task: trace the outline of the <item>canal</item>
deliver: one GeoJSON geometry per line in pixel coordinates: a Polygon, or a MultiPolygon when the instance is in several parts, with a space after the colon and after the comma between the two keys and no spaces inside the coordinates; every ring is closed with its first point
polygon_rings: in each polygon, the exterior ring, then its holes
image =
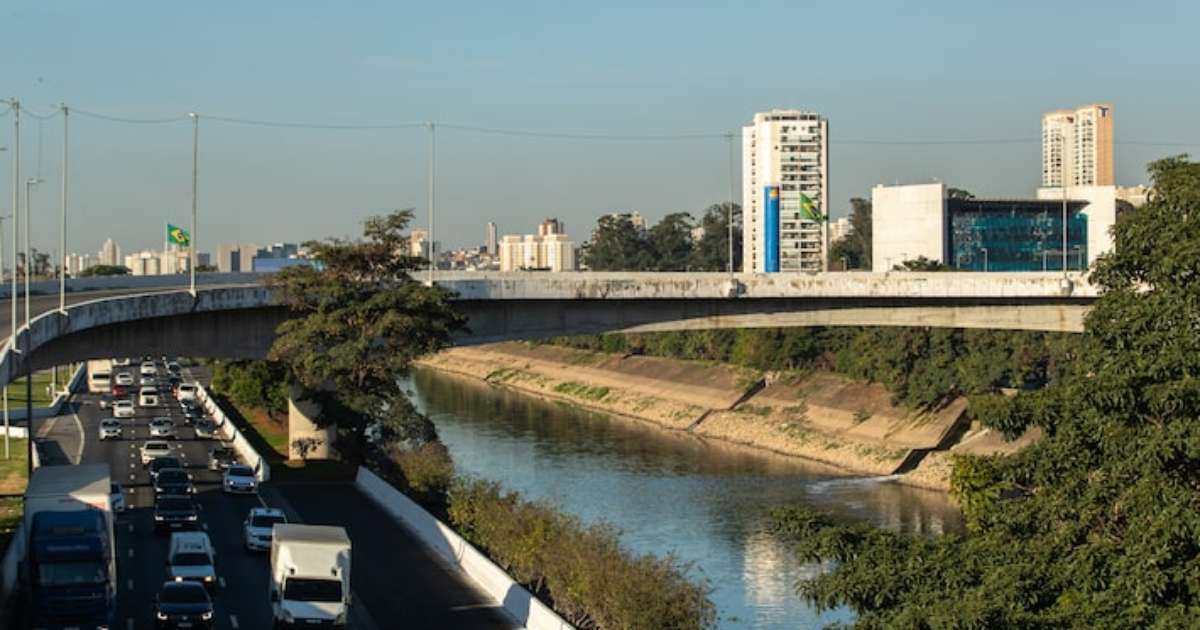
{"type": "Polygon", "coordinates": [[[768,512],[772,507],[799,503],[894,530],[934,534],[962,530],[961,514],[944,494],[905,487],[881,478],[853,478],[828,467],[737,446],[705,441],[687,434],[667,432],[634,420],[604,416],[430,370],[416,370],[411,383],[418,407],[431,415],[460,472],[496,481],[533,499],[547,499],[587,522],[605,520],[620,529],[624,545],[638,552],[669,553],[694,564],[696,573],[709,581],[723,628],[808,628],[853,618],[846,610],[816,612],[794,594],[795,583],[816,569],[795,560],[784,542],[767,532],[768,512]]]}

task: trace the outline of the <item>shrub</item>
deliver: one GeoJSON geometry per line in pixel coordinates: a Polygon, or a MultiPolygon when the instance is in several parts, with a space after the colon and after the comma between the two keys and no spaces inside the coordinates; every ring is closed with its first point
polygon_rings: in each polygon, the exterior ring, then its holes
{"type": "Polygon", "coordinates": [[[440,442],[428,442],[414,448],[400,450],[393,455],[393,459],[403,474],[407,487],[420,503],[436,503],[449,489],[454,473],[454,466],[447,448],[440,442]]]}

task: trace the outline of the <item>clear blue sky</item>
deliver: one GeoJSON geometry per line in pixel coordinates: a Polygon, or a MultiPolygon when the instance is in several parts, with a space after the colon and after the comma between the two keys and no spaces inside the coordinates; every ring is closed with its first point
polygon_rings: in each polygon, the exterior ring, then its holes
{"type": "MultiPolygon", "coordinates": [[[[623,134],[721,133],[747,123],[754,112],[780,106],[816,110],[830,119],[833,213],[843,214],[850,196],[867,196],[876,183],[940,180],[986,195],[1031,195],[1040,171],[1038,144],[970,145],[858,145],[847,140],[1034,139],[1044,110],[1102,100],[1115,103],[1116,137],[1121,141],[1199,143],[1200,81],[1196,81],[1195,26],[1200,23],[1200,2],[906,2],[422,2],[136,2],[9,0],[0,10],[0,96],[16,96],[40,113],[61,101],[84,110],[119,116],[152,117],[187,113],[337,124],[425,121],[529,130],[623,134]]],[[[451,246],[479,243],[487,220],[497,221],[502,233],[530,231],[542,216],[559,216],[580,241],[601,212],[636,209],[654,220],[670,210],[694,212],[728,197],[728,153],[725,141],[629,142],[518,138],[444,130],[439,135],[438,239],[451,246]]],[[[416,206],[424,223],[426,134],[421,130],[332,131],[238,126],[201,120],[201,250],[232,240],[267,242],[358,234],[361,218],[397,207],[416,206]]],[[[71,117],[73,250],[93,252],[107,235],[129,248],[160,245],[163,220],[186,223],[190,209],[190,125],[125,125],[77,116],[71,117]]],[[[35,197],[35,243],[48,251],[56,246],[61,121],[42,123],[41,175],[50,181],[35,197]]],[[[1116,157],[1118,184],[1142,183],[1146,161],[1192,147],[1119,145],[1116,157]]],[[[38,122],[25,118],[22,170],[38,173],[38,122]]],[[[10,206],[11,151],[0,156],[0,209],[10,206]]],[[[0,145],[12,145],[10,116],[0,118],[0,145]]]]}

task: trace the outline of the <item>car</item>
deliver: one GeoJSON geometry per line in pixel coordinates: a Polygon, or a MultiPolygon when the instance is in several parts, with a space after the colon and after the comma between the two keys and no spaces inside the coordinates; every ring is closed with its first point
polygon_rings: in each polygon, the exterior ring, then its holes
{"type": "Polygon", "coordinates": [[[155,494],[182,495],[188,495],[196,493],[191,475],[182,468],[166,468],[161,470],[154,476],[153,483],[155,494]]]}
{"type": "Polygon", "coordinates": [[[128,387],[134,385],[134,379],[133,375],[127,372],[118,372],[114,378],[114,382],[116,385],[120,385],[128,387]]]}
{"type": "Polygon", "coordinates": [[[209,450],[208,469],[214,471],[224,470],[230,466],[237,464],[237,455],[233,448],[225,447],[216,447],[209,450]]]}
{"type": "Polygon", "coordinates": [[[167,369],[170,373],[178,375],[182,372],[182,366],[177,361],[172,361],[167,363],[167,369]]]}
{"type": "Polygon", "coordinates": [[[257,479],[254,470],[247,466],[238,464],[239,465],[232,465],[225,469],[223,476],[222,487],[223,491],[227,493],[253,493],[257,492],[257,479]]]}
{"type": "Polygon", "coordinates": [[[139,406],[146,407],[154,407],[158,406],[158,396],[157,389],[152,386],[144,386],[139,390],[138,401],[139,406]]]}
{"type": "Polygon", "coordinates": [[[161,587],[155,598],[155,627],[160,630],[185,628],[203,630],[210,630],[213,626],[214,610],[212,600],[207,590],[200,584],[188,581],[167,581],[161,587]]]}
{"type": "Polygon", "coordinates": [[[182,411],[185,426],[190,426],[194,424],[198,421],[204,418],[204,416],[200,409],[194,406],[184,407],[182,411]]]}
{"type": "Polygon", "coordinates": [[[215,551],[207,533],[201,532],[180,532],[171,534],[168,550],[167,563],[168,578],[177,582],[190,581],[200,583],[211,592],[216,589],[215,551]]]}
{"type": "Polygon", "coordinates": [[[157,417],[149,422],[149,430],[151,438],[172,438],[176,437],[176,430],[175,423],[168,417],[157,417]]]}
{"type": "Polygon", "coordinates": [[[246,548],[251,551],[260,550],[270,550],[272,542],[272,534],[274,525],[287,523],[286,517],[282,510],[275,508],[255,507],[250,509],[249,513],[243,525],[244,543],[246,548]]]}
{"type": "Polygon", "coordinates": [[[131,390],[129,385],[113,385],[110,390],[111,397],[115,399],[129,396],[131,390]]]}
{"type": "Polygon", "coordinates": [[[155,531],[161,531],[169,529],[193,529],[198,525],[199,517],[197,504],[191,495],[169,495],[161,494],[156,495],[153,514],[155,531]]]}
{"type": "Polygon", "coordinates": [[[153,377],[157,375],[157,368],[153,361],[145,361],[140,365],[139,374],[143,377],[149,376],[153,377]]]}
{"type": "Polygon", "coordinates": [[[173,469],[184,469],[183,465],[181,461],[174,457],[165,456],[156,458],[150,462],[147,468],[152,481],[163,471],[173,469]]]}
{"type": "Polygon", "coordinates": [[[213,439],[215,436],[216,426],[210,419],[201,419],[196,421],[194,427],[195,437],[198,439],[213,439]]]}
{"type": "Polygon", "coordinates": [[[117,400],[111,406],[114,417],[119,418],[133,418],[135,414],[135,407],[132,401],[126,400],[117,400]]]}
{"type": "Polygon", "coordinates": [[[181,383],[177,390],[177,398],[181,401],[187,400],[194,401],[197,399],[197,386],[193,383],[181,383]]]}
{"type": "Polygon", "coordinates": [[[154,386],[157,382],[157,378],[153,376],[142,376],[139,381],[139,385],[144,387],[147,386],[154,386]]]}
{"type": "Polygon", "coordinates": [[[112,358],[112,365],[120,367],[128,366],[132,363],[129,357],[125,357],[123,358],[112,358]]]}
{"type": "Polygon", "coordinates": [[[120,513],[126,511],[126,501],[124,495],[124,490],[120,483],[110,483],[110,504],[111,508],[114,513],[120,513]]]}
{"type": "Polygon", "coordinates": [[[171,446],[169,442],[162,440],[151,440],[144,443],[141,447],[140,454],[142,465],[146,466],[156,459],[170,455],[171,451],[171,446]]]}
{"type": "Polygon", "coordinates": [[[167,380],[171,390],[172,396],[177,396],[178,387],[182,384],[182,379],[180,376],[171,374],[167,380]]]}
{"type": "Polygon", "coordinates": [[[99,427],[99,439],[102,441],[109,439],[120,439],[122,436],[122,425],[118,419],[111,418],[101,420],[99,427]]]}

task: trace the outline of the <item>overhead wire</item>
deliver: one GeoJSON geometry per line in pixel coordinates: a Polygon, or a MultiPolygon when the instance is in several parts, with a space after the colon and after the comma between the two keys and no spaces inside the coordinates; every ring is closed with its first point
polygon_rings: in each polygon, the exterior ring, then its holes
{"type": "Polygon", "coordinates": [[[340,130],[373,130],[406,129],[425,127],[426,123],[369,124],[333,124],[273,121],[201,114],[202,118],[209,121],[215,121],[233,124],[268,127],[340,130]]]}
{"type": "Polygon", "coordinates": [[[135,118],[112,116],[89,111],[72,107],[71,112],[92,118],[115,122],[135,124],[167,124],[185,121],[190,119],[187,115],[183,115],[169,118],[135,118]]]}
{"type": "Polygon", "coordinates": [[[437,127],[456,130],[509,136],[557,139],[604,140],[627,141],[661,141],[684,140],[713,139],[724,139],[728,137],[728,132],[718,133],[693,133],[646,135],[638,134],[604,134],[561,132],[547,132],[494,128],[442,123],[436,123],[437,127]]]}

